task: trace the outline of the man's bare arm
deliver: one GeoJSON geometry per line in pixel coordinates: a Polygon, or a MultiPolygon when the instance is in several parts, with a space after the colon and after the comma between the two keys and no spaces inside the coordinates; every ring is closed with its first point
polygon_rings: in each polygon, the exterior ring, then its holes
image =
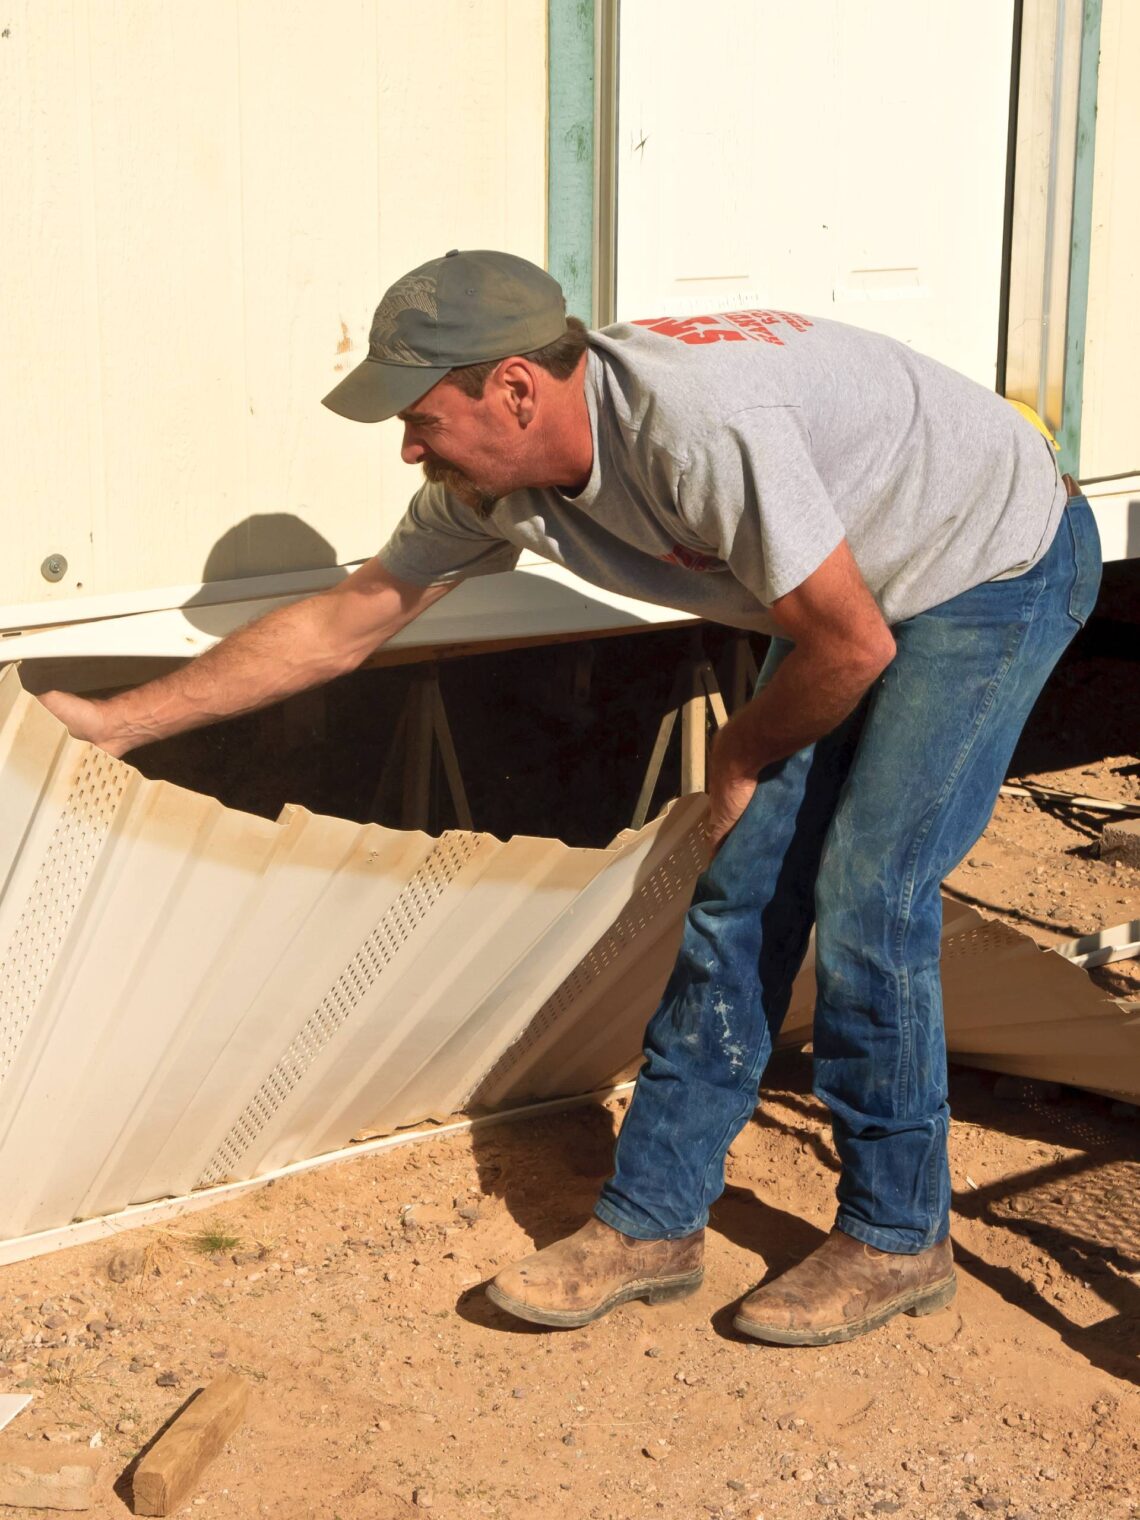
{"type": "Polygon", "coordinates": [[[767,766],[789,756],[827,734],[852,712],[865,692],[895,656],[895,642],[844,540],[800,586],[774,603],[770,611],[780,630],[796,644],[763,691],[737,712],[715,740],[710,767],[709,789],[712,805],[708,828],[715,847],[738,819],[755,790],[757,774],[767,766]]]}
{"type": "Polygon", "coordinates": [[[419,587],[393,578],[377,560],[371,560],[336,586],[279,609],[229,635],[215,647],[175,672],[107,699],[95,702],[64,692],[46,692],[40,699],[78,738],[88,739],[117,757],[138,746],[223,719],[259,709],[356,668],[368,654],[446,594],[450,586],[419,587]]]}

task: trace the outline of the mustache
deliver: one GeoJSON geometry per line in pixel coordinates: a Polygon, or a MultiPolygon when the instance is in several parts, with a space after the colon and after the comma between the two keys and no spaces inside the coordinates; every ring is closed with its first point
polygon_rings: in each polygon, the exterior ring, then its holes
{"type": "Polygon", "coordinates": [[[462,471],[434,457],[422,460],[422,470],[425,477],[430,483],[442,485],[467,506],[471,507],[481,517],[489,517],[499,497],[482,489],[462,471]]]}

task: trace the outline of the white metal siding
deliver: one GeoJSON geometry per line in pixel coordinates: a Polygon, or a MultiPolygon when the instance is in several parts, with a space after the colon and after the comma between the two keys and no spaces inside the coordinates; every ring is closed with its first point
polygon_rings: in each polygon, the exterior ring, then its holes
{"type": "Polygon", "coordinates": [[[354,426],[320,408],[319,399],[364,352],[372,308],[392,278],[451,247],[504,247],[543,262],[545,209],[545,7],[534,0],[194,0],[11,0],[0,45],[0,231],[6,256],[0,311],[4,469],[0,604],[94,596],[362,559],[384,541],[415,480],[399,460],[393,425],[354,426]],[[48,553],[67,557],[67,578],[53,587],[39,575],[48,553]]]}
{"type": "Polygon", "coordinates": [[[1098,94],[1089,298],[1087,318],[1081,453],[1081,474],[1091,477],[1134,470],[1133,478],[1092,488],[1106,559],[1140,556],[1140,405],[1137,378],[1140,350],[1140,91],[1135,87],[1140,70],[1140,7],[1131,0],[1104,0],[1098,94]]]}

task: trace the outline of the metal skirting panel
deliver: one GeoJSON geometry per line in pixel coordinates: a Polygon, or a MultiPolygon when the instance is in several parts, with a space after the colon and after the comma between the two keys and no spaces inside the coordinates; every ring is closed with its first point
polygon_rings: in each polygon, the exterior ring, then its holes
{"type": "MultiPolygon", "coordinates": [[[[1027,935],[944,896],[941,975],[948,1052],[953,1062],[1031,1079],[1069,1085],[1133,1103],[1140,1103],[1140,1003],[1121,1003],[1103,991],[1069,957],[1077,941],[1044,951],[1027,935]]],[[[799,1044],[811,1038],[816,979],[807,965],[798,978],[780,1040],[786,1044],[799,1044]]]]}
{"type": "MultiPolygon", "coordinates": [[[[0,1243],[267,1172],[337,1151],[363,1131],[381,1133],[460,1111],[497,1111],[599,1088],[630,1064],[670,968],[702,856],[703,797],[684,798],[652,824],[597,850],[571,849],[551,840],[452,831],[436,839],[286,808],[276,822],[236,812],[205,796],[143,777],[133,767],[75,739],[23,688],[14,666],[0,671],[0,1243]]],[[[1040,950],[1025,936],[947,901],[942,954],[948,1045],[955,1059],[1140,1100],[1140,1011],[1107,998],[1071,960],[1040,950]]],[[[782,1042],[810,1040],[815,988],[810,961],[797,980],[782,1042]]]]}
{"type": "Polygon", "coordinates": [[[134,768],[66,735],[8,667],[0,678],[0,1238],[11,1238],[233,1178],[245,1178],[345,1145],[360,1129],[389,1130],[475,1104],[493,1107],[598,1088],[631,1059],[668,970],[701,857],[702,798],[686,798],[646,829],[621,835],[607,850],[570,849],[552,840],[453,832],[438,839],[286,809],[277,823],[239,813],[205,796],[143,778],[134,768]]]}

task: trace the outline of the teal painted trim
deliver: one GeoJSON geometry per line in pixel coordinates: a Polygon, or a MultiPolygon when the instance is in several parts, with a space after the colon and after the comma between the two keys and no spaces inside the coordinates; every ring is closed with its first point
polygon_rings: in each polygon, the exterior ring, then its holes
{"type": "Polygon", "coordinates": [[[1061,424],[1058,434],[1061,469],[1079,477],[1085,351],[1092,226],[1092,207],[1102,0],[1084,0],[1083,9],[1073,194],[1066,335],[1061,424]]]}
{"type": "Polygon", "coordinates": [[[548,0],[548,65],[547,268],[563,287],[569,311],[590,324],[593,320],[595,38],[594,0],[548,0]]]}

